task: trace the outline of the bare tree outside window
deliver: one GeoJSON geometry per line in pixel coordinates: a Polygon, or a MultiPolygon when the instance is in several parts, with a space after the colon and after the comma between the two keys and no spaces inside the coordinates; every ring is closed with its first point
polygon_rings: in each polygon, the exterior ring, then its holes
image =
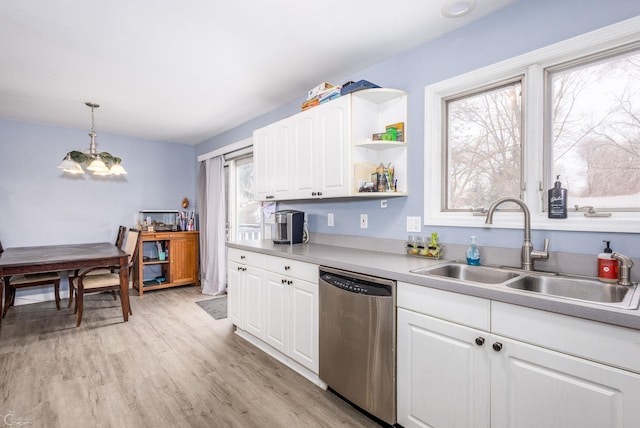
{"type": "Polygon", "coordinates": [[[615,56],[554,69],[548,71],[549,96],[548,105],[550,121],[548,125],[549,141],[546,158],[550,161],[547,186],[555,175],[561,175],[563,183],[568,189],[569,205],[592,206],[608,210],[640,209],[640,50],[636,49],[615,56]]]}
{"type": "Polygon", "coordinates": [[[522,179],[521,167],[522,141],[522,86],[521,79],[453,99],[445,100],[446,109],[447,129],[445,146],[446,158],[446,203],[445,210],[466,210],[480,208],[488,208],[493,201],[504,196],[521,197],[522,179]]]}

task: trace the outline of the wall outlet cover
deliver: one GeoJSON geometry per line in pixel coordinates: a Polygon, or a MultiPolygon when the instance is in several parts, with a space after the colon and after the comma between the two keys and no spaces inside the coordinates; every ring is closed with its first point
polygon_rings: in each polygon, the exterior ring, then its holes
{"type": "Polygon", "coordinates": [[[331,227],[335,226],[334,225],[334,214],[332,213],[328,213],[327,218],[327,225],[331,227]]]}
{"type": "Polygon", "coordinates": [[[408,216],[407,219],[407,232],[421,232],[421,217],[419,216],[408,216]]]}

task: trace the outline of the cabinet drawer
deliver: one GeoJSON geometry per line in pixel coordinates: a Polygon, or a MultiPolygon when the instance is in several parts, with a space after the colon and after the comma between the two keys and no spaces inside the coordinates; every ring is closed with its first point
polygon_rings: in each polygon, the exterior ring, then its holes
{"type": "Polygon", "coordinates": [[[604,364],[640,373],[640,331],[560,314],[499,302],[492,302],[492,332],[504,336],[550,349],[570,354],[600,362],[604,364]]]}
{"type": "Polygon", "coordinates": [[[266,255],[259,253],[243,250],[232,248],[228,248],[228,260],[243,264],[249,265],[257,267],[262,268],[264,267],[265,259],[266,255]]]}
{"type": "Polygon", "coordinates": [[[314,264],[278,257],[270,256],[266,256],[265,264],[265,268],[270,271],[290,277],[301,279],[316,284],[318,284],[319,266],[314,264]]]}
{"type": "Polygon", "coordinates": [[[459,294],[403,282],[398,282],[397,295],[397,306],[423,314],[486,331],[490,331],[490,318],[491,302],[486,299],[459,294]]]}

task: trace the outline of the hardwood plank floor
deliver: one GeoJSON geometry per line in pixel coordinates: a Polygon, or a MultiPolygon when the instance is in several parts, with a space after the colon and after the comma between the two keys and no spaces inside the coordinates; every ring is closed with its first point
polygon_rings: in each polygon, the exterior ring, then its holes
{"type": "Polygon", "coordinates": [[[62,300],[62,310],[56,311],[54,301],[12,307],[0,327],[0,426],[21,424],[30,427],[372,427],[379,426],[330,393],[321,389],[237,336],[228,320],[214,320],[194,302],[208,298],[198,288],[189,286],[148,292],[141,297],[131,294],[133,314],[127,323],[123,322],[119,304],[110,294],[86,295],[82,326],[75,328],[75,317],[62,300]]]}

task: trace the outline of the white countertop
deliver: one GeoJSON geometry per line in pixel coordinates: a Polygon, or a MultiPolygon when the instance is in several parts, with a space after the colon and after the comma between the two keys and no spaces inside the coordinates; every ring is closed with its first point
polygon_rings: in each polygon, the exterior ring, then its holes
{"type": "Polygon", "coordinates": [[[568,299],[541,295],[531,292],[515,290],[502,286],[479,284],[465,282],[412,273],[413,270],[445,262],[447,260],[435,260],[413,256],[310,243],[289,245],[274,245],[269,239],[259,241],[240,241],[227,243],[228,247],[247,250],[270,255],[391,279],[443,290],[539,309],[640,330],[640,311],[615,308],[597,304],[585,303],[568,299]]]}

